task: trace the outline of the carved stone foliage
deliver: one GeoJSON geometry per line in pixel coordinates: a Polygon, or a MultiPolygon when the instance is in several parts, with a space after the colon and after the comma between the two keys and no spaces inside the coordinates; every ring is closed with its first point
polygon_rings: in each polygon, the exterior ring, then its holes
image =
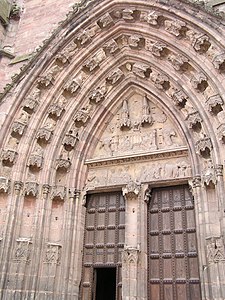
{"type": "Polygon", "coordinates": [[[26,126],[27,126],[29,119],[29,115],[26,111],[22,111],[18,119],[13,123],[12,128],[12,133],[16,133],[21,136],[24,132],[26,126]]]}
{"type": "Polygon", "coordinates": [[[9,165],[13,165],[15,163],[18,153],[14,150],[10,149],[7,149],[3,150],[1,155],[1,159],[3,163],[4,164],[9,165]]]}
{"type": "Polygon", "coordinates": [[[217,94],[217,95],[210,96],[207,100],[206,102],[208,110],[213,113],[217,113],[222,110],[222,107],[221,107],[224,103],[224,102],[220,95],[217,94]]]}
{"type": "Polygon", "coordinates": [[[58,54],[57,53],[56,59],[57,59],[64,64],[71,61],[76,53],[77,53],[78,49],[77,44],[76,44],[73,42],[71,43],[66,47],[58,54]]]}
{"type": "Polygon", "coordinates": [[[99,66],[101,62],[102,62],[106,59],[106,55],[103,49],[99,49],[97,52],[94,56],[87,60],[84,66],[85,67],[91,72],[92,71],[99,66]]]}
{"type": "Polygon", "coordinates": [[[53,84],[56,78],[57,74],[63,69],[57,65],[55,65],[51,67],[46,73],[46,74],[39,77],[38,82],[39,86],[42,86],[47,87],[51,84],[53,84]]]}
{"type": "Polygon", "coordinates": [[[187,30],[186,25],[186,23],[182,21],[178,20],[166,20],[165,23],[165,30],[172,34],[173,35],[177,37],[182,37],[186,31],[187,30]]]}
{"type": "Polygon", "coordinates": [[[208,87],[208,79],[205,74],[201,73],[200,73],[196,74],[196,75],[192,77],[191,82],[192,85],[197,91],[202,92],[208,87]]]}
{"type": "Polygon", "coordinates": [[[140,18],[140,20],[146,22],[151,25],[155,26],[159,25],[159,18],[160,16],[158,12],[154,11],[150,11],[146,12],[142,12],[140,18]]]}
{"type": "Polygon", "coordinates": [[[48,143],[48,141],[49,143],[52,136],[56,123],[55,121],[49,118],[48,118],[45,123],[44,126],[39,129],[37,133],[37,139],[39,139],[43,140],[48,143]]]}
{"type": "Polygon", "coordinates": [[[224,72],[225,68],[225,52],[224,52],[220,54],[215,56],[213,60],[213,64],[215,68],[222,72],[224,72]]]}
{"type": "Polygon", "coordinates": [[[91,91],[89,95],[89,99],[95,102],[96,104],[104,100],[107,93],[107,86],[105,85],[101,85],[103,86],[100,86],[91,91]]]}
{"type": "Polygon", "coordinates": [[[175,105],[181,107],[179,108],[183,108],[185,105],[188,98],[188,97],[185,93],[185,92],[181,90],[177,90],[172,94],[172,98],[175,105]]]}
{"type": "Polygon", "coordinates": [[[55,186],[52,188],[51,197],[53,199],[58,198],[62,200],[64,200],[66,196],[66,188],[63,186],[55,186]]]}
{"type": "Polygon", "coordinates": [[[29,113],[29,112],[32,113],[35,111],[40,102],[40,98],[41,92],[36,86],[31,93],[31,94],[26,97],[23,105],[23,109],[29,113]]]}
{"type": "Polygon", "coordinates": [[[210,156],[210,152],[211,152],[213,147],[212,144],[211,139],[207,137],[203,138],[196,142],[196,153],[203,156],[203,157],[208,158],[210,156]]]}
{"type": "Polygon", "coordinates": [[[170,180],[183,178],[187,179],[191,177],[191,168],[189,163],[186,158],[173,158],[167,159],[160,161],[157,160],[149,162],[145,162],[138,160],[135,164],[135,157],[132,161],[132,164],[125,164],[123,160],[119,161],[124,163],[117,166],[109,166],[106,168],[102,168],[102,166],[96,167],[91,168],[89,172],[86,184],[86,190],[94,190],[97,188],[103,187],[120,186],[127,185],[126,191],[131,190],[131,182],[139,183],[136,182],[137,178],[139,182],[144,183],[155,182],[165,180],[170,180]]]}
{"type": "Polygon", "coordinates": [[[194,129],[195,129],[195,127],[199,124],[201,124],[202,120],[202,119],[198,111],[188,114],[187,118],[186,119],[187,123],[189,128],[194,129]]]}
{"type": "Polygon", "coordinates": [[[192,45],[195,50],[196,51],[200,53],[204,53],[208,51],[208,50],[211,45],[210,40],[209,42],[209,38],[208,36],[203,34],[204,35],[200,34],[196,34],[193,38],[192,43],[192,45]]]}
{"type": "Polygon", "coordinates": [[[5,193],[9,192],[10,185],[10,181],[9,179],[4,177],[0,177],[0,192],[4,192],[5,193]]]}
{"type": "Polygon", "coordinates": [[[149,66],[141,63],[135,63],[132,68],[133,73],[139,77],[142,78],[148,78],[150,74],[151,70],[149,66]]]}
{"type": "Polygon", "coordinates": [[[151,51],[152,54],[157,57],[164,57],[166,55],[167,51],[167,46],[166,44],[159,41],[151,41],[147,39],[146,38],[146,42],[145,49],[151,51]]]}
{"type": "Polygon", "coordinates": [[[46,246],[46,250],[44,258],[44,263],[57,265],[60,264],[61,260],[61,254],[62,246],[58,244],[52,243],[48,243],[46,246]]]}
{"type": "Polygon", "coordinates": [[[150,78],[151,80],[158,89],[163,90],[168,90],[169,86],[170,86],[169,79],[167,76],[161,73],[156,72],[158,71],[154,71],[150,74],[150,78]]]}
{"type": "Polygon", "coordinates": [[[28,238],[20,238],[16,240],[16,245],[13,260],[17,262],[21,262],[28,263],[30,262],[30,256],[32,243],[30,239],[28,238]]]}
{"type": "Polygon", "coordinates": [[[215,263],[224,262],[225,260],[225,250],[224,246],[223,239],[222,237],[209,237],[207,243],[207,255],[208,261],[210,264],[215,263]]]}
{"type": "Polygon", "coordinates": [[[122,106],[118,112],[111,121],[102,136],[98,144],[93,157],[103,157],[118,156],[135,153],[144,153],[161,149],[167,149],[176,148],[184,144],[183,142],[167,117],[163,112],[150,102],[146,95],[138,95],[134,94],[129,100],[125,99],[122,104],[122,106]]]}
{"type": "Polygon", "coordinates": [[[28,182],[26,182],[24,188],[24,194],[30,196],[28,195],[35,197],[37,196],[39,187],[38,183],[30,181],[28,182]]]}
{"type": "Polygon", "coordinates": [[[203,171],[202,178],[202,185],[208,186],[215,187],[215,186],[217,182],[216,174],[216,170],[211,160],[207,160],[209,161],[206,161],[206,165],[203,171]]]}

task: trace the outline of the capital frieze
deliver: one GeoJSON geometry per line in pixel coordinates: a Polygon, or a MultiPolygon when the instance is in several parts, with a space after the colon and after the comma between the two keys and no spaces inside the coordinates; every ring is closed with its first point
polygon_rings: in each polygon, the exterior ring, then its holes
{"type": "Polygon", "coordinates": [[[124,197],[125,195],[126,199],[133,198],[138,196],[141,190],[141,184],[137,182],[133,181],[129,181],[127,185],[121,189],[124,197]]]}

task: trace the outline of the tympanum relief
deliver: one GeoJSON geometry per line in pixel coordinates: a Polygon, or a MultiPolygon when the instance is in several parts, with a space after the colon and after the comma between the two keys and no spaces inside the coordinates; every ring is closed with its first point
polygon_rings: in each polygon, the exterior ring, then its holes
{"type": "Polygon", "coordinates": [[[153,104],[146,95],[135,94],[128,99],[124,99],[122,102],[119,110],[113,118],[100,139],[93,157],[96,158],[101,158],[114,157],[134,154],[143,153],[154,152],[158,150],[176,149],[185,146],[175,127],[163,111],[153,104]]]}

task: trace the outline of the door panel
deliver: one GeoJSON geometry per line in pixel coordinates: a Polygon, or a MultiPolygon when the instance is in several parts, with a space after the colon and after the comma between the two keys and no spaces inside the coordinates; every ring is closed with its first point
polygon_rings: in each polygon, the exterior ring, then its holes
{"type": "Polygon", "coordinates": [[[191,300],[197,300],[201,299],[197,251],[195,221],[193,199],[187,185],[183,186],[178,186],[153,189],[152,196],[148,211],[148,296],[150,300],[178,300],[182,299],[191,300]]]}
{"type": "Polygon", "coordinates": [[[121,253],[124,247],[125,229],[125,205],[123,196],[118,192],[111,193],[106,193],[89,195],[87,202],[84,243],[84,249],[82,278],[81,299],[84,300],[96,300],[96,290],[97,288],[100,294],[104,292],[98,282],[98,288],[97,285],[96,275],[98,272],[98,276],[103,276],[104,272],[99,269],[103,268],[105,271],[106,278],[108,269],[110,273],[110,268],[116,268],[116,300],[121,300],[121,268],[122,264],[121,259],[121,253]]]}

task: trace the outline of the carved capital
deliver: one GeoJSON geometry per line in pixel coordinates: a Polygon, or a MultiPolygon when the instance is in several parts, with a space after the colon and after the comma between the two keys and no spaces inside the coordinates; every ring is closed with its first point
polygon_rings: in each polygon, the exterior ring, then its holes
{"type": "Polygon", "coordinates": [[[52,189],[51,198],[53,199],[58,198],[62,200],[64,200],[66,196],[66,188],[63,186],[54,186],[52,189]]]}
{"type": "Polygon", "coordinates": [[[201,187],[201,176],[197,176],[195,177],[191,180],[188,181],[189,185],[191,189],[192,190],[196,188],[201,187]]]}
{"type": "Polygon", "coordinates": [[[30,195],[36,197],[38,193],[38,189],[39,187],[38,183],[34,182],[26,182],[25,185],[24,190],[24,194],[26,195],[30,195]]]}
{"type": "Polygon", "coordinates": [[[36,167],[40,169],[42,167],[43,161],[44,160],[42,155],[40,155],[33,153],[35,154],[31,154],[31,155],[28,162],[28,166],[31,167],[36,167]]]}
{"type": "Polygon", "coordinates": [[[9,191],[10,185],[10,181],[9,179],[4,177],[0,177],[0,192],[8,193],[9,191]]]}
{"type": "Polygon", "coordinates": [[[16,194],[18,195],[21,191],[23,187],[23,182],[19,181],[15,181],[14,184],[14,189],[16,194]]]}
{"type": "Polygon", "coordinates": [[[46,184],[43,184],[42,189],[42,194],[46,196],[47,196],[47,195],[50,191],[50,187],[51,189],[50,185],[46,184]]]}
{"type": "Polygon", "coordinates": [[[3,164],[7,164],[12,165],[15,163],[18,153],[14,150],[10,149],[5,149],[7,150],[3,150],[2,153],[1,158],[3,162],[3,164]]]}
{"type": "Polygon", "coordinates": [[[69,198],[73,198],[74,200],[78,201],[80,196],[81,192],[75,188],[69,188],[68,192],[69,198]]]}
{"type": "Polygon", "coordinates": [[[140,183],[134,182],[135,181],[130,181],[126,186],[122,188],[123,197],[124,195],[128,201],[130,199],[128,198],[133,198],[138,196],[141,190],[141,186],[140,183]]]}

